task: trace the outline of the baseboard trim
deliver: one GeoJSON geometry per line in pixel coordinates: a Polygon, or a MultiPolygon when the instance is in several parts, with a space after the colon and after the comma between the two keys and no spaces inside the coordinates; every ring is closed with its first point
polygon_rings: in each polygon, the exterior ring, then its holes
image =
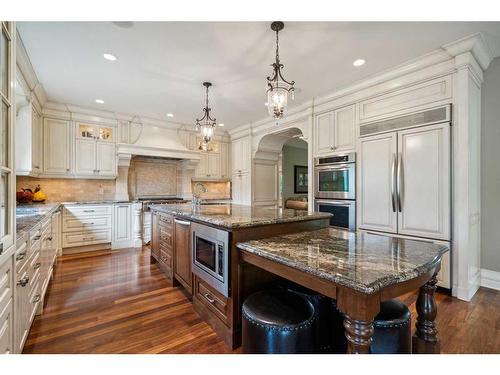
{"type": "Polygon", "coordinates": [[[497,290],[500,290],[500,272],[485,269],[481,269],[481,286],[497,290]]]}

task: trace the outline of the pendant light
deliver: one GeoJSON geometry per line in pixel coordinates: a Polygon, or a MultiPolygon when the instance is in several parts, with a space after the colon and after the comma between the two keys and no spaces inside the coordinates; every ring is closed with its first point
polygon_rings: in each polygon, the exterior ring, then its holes
{"type": "Polygon", "coordinates": [[[203,82],[203,84],[206,88],[206,105],[203,109],[204,114],[202,118],[196,120],[196,130],[201,132],[202,140],[200,143],[199,148],[206,151],[208,150],[208,145],[212,138],[214,134],[216,126],[216,118],[211,118],[210,114],[211,108],[209,108],[208,91],[212,84],[209,82],[203,82]]]}
{"type": "Polygon", "coordinates": [[[282,118],[287,105],[289,92],[293,98],[295,80],[290,82],[284,79],[281,71],[284,67],[279,58],[279,33],[284,27],[284,23],[280,21],[276,21],[271,23],[271,29],[276,32],[276,53],[275,62],[271,65],[273,68],[273,73],[272,77],[267,76],[267,104],[269,113],[273,118],[278,119],[282,118]]]}

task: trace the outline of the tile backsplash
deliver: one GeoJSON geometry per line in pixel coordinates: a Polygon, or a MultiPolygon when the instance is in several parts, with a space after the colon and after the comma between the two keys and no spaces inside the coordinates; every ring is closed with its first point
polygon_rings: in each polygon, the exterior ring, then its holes
{"type": "Polygon", "coordinates": [[[41,189],[47,196],[47,202],[55,202],[78,201],[106,199],[114,199],[115,193],[115,180],[78,179],[34,178],[36,177],[17,176],[16,181],[16,191],[26,188],[35,189],[36,185],[40,185],[41,189]]]}

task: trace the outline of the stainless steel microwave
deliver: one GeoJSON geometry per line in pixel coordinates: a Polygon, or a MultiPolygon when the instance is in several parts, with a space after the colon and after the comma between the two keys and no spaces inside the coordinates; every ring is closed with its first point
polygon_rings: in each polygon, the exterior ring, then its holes
{"type": "Polygon", "coordinates": [[[222,294],[227,297],[229,296],[229,284],[230,280],[229,269],[229,233],[225,231],[197,223],[191,223],[193,273],[222,294]]]}
{"type": "Polygon", "coordinates": [[[346,154],[315,158],[314,176],[315,178],[315,197],[322,199],[356,199],[356,175],[355,152],[346,154]]]}

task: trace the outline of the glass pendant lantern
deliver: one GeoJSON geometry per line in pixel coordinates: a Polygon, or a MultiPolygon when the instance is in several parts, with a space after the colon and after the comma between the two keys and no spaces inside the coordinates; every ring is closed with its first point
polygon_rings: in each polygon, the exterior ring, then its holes
{"type": "Polygon", "coordinates": [[[216,126],[216,118],[211,118],[210,114],[211,108],[209,107],[208,92],[209,88],[212,84],[209,82],[204,82],[203,84],[206,88],[206,105],[203,109],[204,114],[202,118],[196,120],[196,130],[200,132],[202,140],[199,146],[199,150],[208,150],[208,144],[212,139],[214,135],[216,126]]]}
{"type": "Polygon", "coordinates": [[[279,58],[279,31],[284,28],[284,23],[280,21],[276,21],[271,24],[271,29],[276,32],[276,57],[275,62],[271,65],[273,68],[273,75],[267,77],[267,104],[269,113],[273,118],[278,119],[282,118],[285,112],[288,102],[288,96],[290,93],[293,101],[294,87],[295,81],[290,82],[284,79],[281,71],[284,67],[279,58]]]}

